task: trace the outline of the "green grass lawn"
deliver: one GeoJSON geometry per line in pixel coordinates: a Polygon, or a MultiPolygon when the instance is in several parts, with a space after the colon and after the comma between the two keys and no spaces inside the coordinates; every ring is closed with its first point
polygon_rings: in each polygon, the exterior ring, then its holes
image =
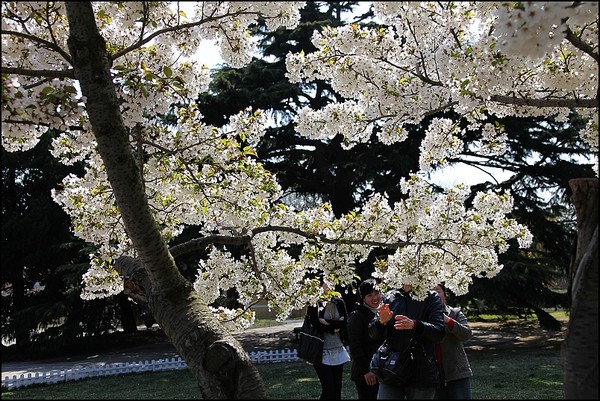
{"type": "MultiPolygon", "coordinates": [[[[469,356],[474,374],[472,385],[474,399],[564,399],[559,349],[524,349],[487,352],[483,351],[472,352],[469,356]]],[[[46,385],[40,385],[2,392],[2,399],[182,399],[197,399],[201,397],[195,381],[187,369],[177,371],[134,374],[85,379],[78,381],[46,385]]],[[[302,362],[257,365],[259,370],[268,388],[269,396],[273,399],[319,399],[320,384],[312,366],[302,362]]],[[[350,363],[345,365],[342,399],[357,399],[354,384],[349,378],[350,363]]]]}

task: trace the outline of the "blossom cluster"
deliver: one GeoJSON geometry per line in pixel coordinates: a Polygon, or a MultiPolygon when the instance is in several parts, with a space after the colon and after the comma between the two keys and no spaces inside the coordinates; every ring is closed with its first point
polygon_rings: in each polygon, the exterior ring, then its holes
{"type": "MultiPolygon", "coordinates": [[[[489,2],[374,2],[376,16],[386,27],[362,27],[351,25],[325,29],[314,33],[312,42],[318,50],[312,53],[288,54],[286,62],[290,82],[310,82],[317,79],[327,80],[346,101],[316,111],[306,108],[300,111],[299,132],[322,140],[343,132],[348,146],[368,140],[370,124],[378,126],[380,139],[387,143],[407,139],[402,126],[419,123],[433,112],[445,110],[457,112],[469,125],[468,130],[477,129],[488,116],[553,116],[559,120],[565,118],[571,109],[577,109],[583,117],[597,122],[598,62],[593,58],[598,48],[598,4],[591,2],[533,2],[511,3],[489,2]],[[590,100],[585,110],[577,106],[582,99],[590,100]],[[567,28],[577,36],[576,42],[566,36],[567,28]],[[530,106],[535,101],[542,106],[530,106]],[[345,124],[336,122],[345,118],[345,124]]],[[[427,136],[421,147],[420,168],[425,170],[444,163],[445,159],[454,156],[462,146],[463,137],[453,126],[447,125],[442,133],[438,124],[426,131],[427,136]]],[[[482,133],[481,144],[483,153],[504,152],[501,129],[492,139],[487,128],[482,133]]],[[[597,123],[581,132],[581,139],[593,149],[598,137],[597,123]]]]}

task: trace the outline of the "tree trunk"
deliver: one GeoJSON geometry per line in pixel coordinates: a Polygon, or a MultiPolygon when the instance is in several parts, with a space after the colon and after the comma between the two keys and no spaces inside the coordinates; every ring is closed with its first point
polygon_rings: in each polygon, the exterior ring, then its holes
{"type": "Polygon", "coordinates": [[[568,325],[562,352],[564,376],[565,399],[599,399],[598,386],[598,276],[598,181],[595,177],[587,179],[574,179],[569,182],[573,192],[572,199],[575,206],[577,217],[577,240],[576,253],[572,267],[575,272],[571,287],[572,301],[568,325]]]}
{"type": "Polygon", "coordinates": [[[106,45],[97,28],[91,4],[87,2],[65,2],[69,24],[69,35],[68,44],[72,59],[75,76],[80,84],[83,95],[87,98],[86,107],[97,144],[97,149],[102,159],[127,232],[139,256],[136,261],[145,278],[147,303],[156,320],[187,364],[197,381],[203,399],[253,399],[266,398],[266,390],[260,375],[239,343],[224,328],[213,315],[208,306],[201,303],[190,282],[182,277],[161,235],[150,211],[140,174],[130,147],[128,131],[124,124],[110,70],[111,61],[106,51],[106,45]]]}
{"type": "Polygon", "coordinates": [[[146,303],[159,324],[198,380],[203,398],[250,399],[267,399],[266,389],[258,371],[239,342],[219,324],[208,307],[201,302],[191,283],[187,282],[168,295],[153,290],[147,277],[147,273],[139,259],[125,256],[119,258],[115,264],[117,271],[126,279],[124,293],[139,303],[146,303]]]}

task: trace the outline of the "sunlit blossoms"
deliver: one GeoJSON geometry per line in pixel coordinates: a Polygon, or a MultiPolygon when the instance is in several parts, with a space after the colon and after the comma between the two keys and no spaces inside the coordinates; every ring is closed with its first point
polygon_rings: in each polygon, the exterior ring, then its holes
{"type": "MultiPolygon", "coordinates": [[[[336,219],[328,203],[302,211],[285,204],[279,182],[258,162],[252,146],[263,136],[268,119],[265,111],[248,109],[230,118],[224,128],[206,125],[193,100],[207,87],[209,78],[197,48],[203,39],[215,40],[225,61],[238,68],[250,60],[256,47],[248,28],[262,17],[270,29],[296,27],[302,2],[201,2],[197,3],[97,2],[92,6],[112,64],[110,71],[149,209],[164,243],[171,245],[187,227],[203,240],[206,257],[198,263],[194,287],[207,305],[234,288],[245,306],[264,298],[281,320],[308,302],[317,302],[322,289],[310,278],[321,275],[340,285],[353,283],[356,263],[365,260],[373,248],[389,248],[391,256],[377,260],[375,273],[388,288],[412,283],[418,297],[441,280],[456,294],[466,293],[474,277],[493,277],[502,269],[497,256],[512,246],[528,247],[532,240],[529,230],[511,217],[511,194],[491,192],[476,194],[472,207],[465,206],[468,189],[459,185],[436,194],[416,172],[401,183],[406,199],[391,205],[385,194],[376,194],[360,209],[336,219]],[[243,247],[244,253],[230,253],[219,241],[228,242],[243,247]],[[160,117],[171,111],[175,125],[169,125],[160,117]]],[[[590,106],[597,93],[598,16],[596,3],[579,3],[571,10],[552,2],[536,8],[533,3],[425,2],[382,2],[375,7],[377,17],[387,28],[338,27],[313,34],[316,53],[287,55],[288,78],[294,82],[326,79],[345,100],[318,110],[300,109],[296,128],[301,134],[321,140],[342,134],[346,148],[367,140],[375,129],[383,144],[407,140],[406,124],[417,124],[436,111],[454,111],[463,120],[436,119],[430,124],[420,148],[420,171],[430,171],[460,153],[466,130],[481,132],[476,144],[483,153],[504,152],[504,128],[486,123],[486,116],[566,115],[573,107],[589,120],[581,136],[597,153],[598,109],[590,106]],[[523,41],[536,37],[536,53],[523,56],[523,41]]],[[[87,172],[82,177],[68,176],[53,196],[71,217],[75,234],[96,246],[90,270],[84,275],[84,299],[114,295],[123,289],[123,280],[114,269],[115,259],[138,253],[118,206],[88,118],[88,99],[81,96],[66,43],[68,32],[64,3],[2,2],[2,145],[9,151],[30,149],[48,128],[63,131],[53,142],[53,155],[66,163],[83,161],[87,172]]],[[[247,310],[212,309],[231,329],[244,329],[255,317],[247,310]]]]}
{"type": "MultiPolygon", "coordinates": [[[[522,2],[516,3],[480,2],[374,2],[376,18],[389,26],[381,28],[350,25],[326,29],[313,35],[313,43],[318,50],[309,54],[289,54],[287,59],[288,77],[293,82],[311,82],[316,79],[326,79],[347,101],[316,111],[305,109],[300,112],[299,132],[319,138],[327,138],[343,131],[349,145],[367,140],[364,130],[370,125],[379,126],[385,142],[405,140],[403,125],[419,123],[432,113],[443,110],[455,111],[470,124],[476,126],[488,116],[555,116],[562,119],[573,107],[592,122],[593,135],[587,129],[581,133],[581,138],[592,147],[597,146],[598,128],[597,92],[598,88],[598,4],[594,2],[522,2]],[[350,120],[355,125],[354,136],[337,127],[350,125],[327,123],[342,119],[350,120]]],[[[442,133],[439,126],[430,128],[421,147],[421,170],[442,164],[460,148],[463,137],[455,127],[447,125],[442,133]]],[[[484,151],[503,151],[501,131],[492,141],[486,129],[481,145],[484,151]]]]}

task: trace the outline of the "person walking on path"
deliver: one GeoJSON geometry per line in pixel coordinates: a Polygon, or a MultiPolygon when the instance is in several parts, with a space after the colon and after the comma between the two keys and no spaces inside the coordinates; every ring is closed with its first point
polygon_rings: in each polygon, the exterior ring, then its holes
{"type": "Polygon", "coordinates": [[[412,338],[416,341],[415,364],[413,375],[405,385],[398,386],[379,382],[378,399],[434,399],[436,387],[440,385],[440,375],[435,356],[435,342],[439,341],[445,336],[443,309],[439,295],[434,291],[428,291],[425,300],[414,299],[411,293],[412,285],[406,283],[401,289],[389,292],[385,295],[376,317],[369,323],[369,335],[376,340],[384,339],[393,351],[402,351],[408,348],[412,338]]]}
{"type": "Polygon", "coordinates": [[[436,391],[436,399],[472,399],[471,384],[471,378],[473,374],[464,347],[464,342],[468,341],[472,336],[472,331],[465,315],[457,308],[447,305],[446,300],[447,296],[444,284],[440,283],[432,289],[439,294],[444,310],[444,317],[445,335],[443,339],[436,343],[436,356],[438,363],[441,368],[442,385],[436,391]]]}
{"type": "Polygon", "coordinates": [[[318,363],[312,364],[315,370],[321,384],[321,389],[320,400],[341,400],[343,369],[344,364],[351,359],[345,347],[347,340],[347,309],[343,298],[336,293],[330,290],[327,283],[323,282],[324,298],[324,307],[320,308],[316,305],[307,307],[307,316],[313,325],[323,331],[324,338],[322,363],[318,363]]]}
{"type": "Polygon", "coordinates": [[[379,387],[378,381],[375,375],[370,371],[369,367],[372,356],[381,344],[382,340],[375,340],[370,337],[368,331],[368,327],[370,322],[376,315],[378,307],[381,305],[382,297],[380,290],[376,287],[376,280],[372,279],[367,279],[360,283],[358,290],[358,295],[359,301],[354,309],[349,315],[347,324],[348,336],[348,343],[352,360],[351,376],[350,377],[355,383],[358,399],[367,399],[376,400],[379,387]]]}

